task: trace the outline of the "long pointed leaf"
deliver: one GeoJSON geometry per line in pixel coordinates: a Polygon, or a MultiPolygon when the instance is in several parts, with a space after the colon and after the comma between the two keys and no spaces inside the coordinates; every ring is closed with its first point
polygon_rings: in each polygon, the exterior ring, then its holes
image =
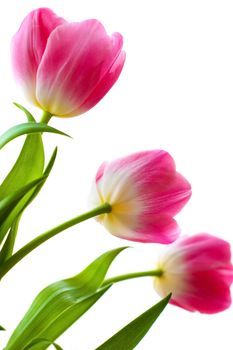
{"type": "Polygon", "coordinates": [[[33,181],[32,181],[18,190],[8,196],[0,201],[0,222],[6,218],[11,212],[20,200],[34,188],[34,187],[38,185],[43,181],[44,181],[44,177],[42,177],[33,181]]]}
{"type": "Polygon", "coordinates": [[[43,338],[38,338],[40,339],[36,339],[33,341],[27,346],[22,350],[30,350],[35,349],[35,345],[42,344],[46,344],[48,346],[53,345],[56,350],[63,350],[59,345],[47,339],[43,338]]]}
{"type": "Polygon", "coordinates": [[[14,191],[21,187],[27,183],[42,175],[44,167],[44,152],[42,140],[40,135],[29,135],[26,139],[18,158],[16,162],[11,170],[4,180],[0,187],[0,200],[14,191]]]}
{"type": "Polygon", "coordinates": [[[56,159],[57,153],[57,147],[56,147],[53,153],[45,170],[43,174],[44,178],[44,182],[37,186],[32,195],[30,198],[28,203],[26,203],[26,206],[37,196],[47,179],[50,174],[51,171],[54,165],[56,159]]]}
{"type": "Polygon", "coordinates": [[[0,265],[4,262],[12,255],[16,238],[18,230],[19,223],[21,216],[20,214],[12,225],[9,233],[0,252],[0,265]]]}
{"type": "MultiPolygon", "coordinates": [[[[97,292],[82,300],[79,299],[71,305],[71,307],[66,309],[56,320],[56,321],[50,324],[44,331],[40,336],[44,337],[49,337],[50,341],[53,342],[63,333],[76,321],[96,303],[105,293],[112,286],[108,286],[103,288],[97,292]]],[[[48,345],[44,343],[39,343],[30,348],[33,350],[43,350],[47,349],[48,345]]]]}
{"type": "Polygon", "coordinates": [[[36,122],[36,121],[32,114],[24,107],[20,104],[15,102],[14,101],[14,105],[22,111],[24,112],[29,122],[36,122]]]}
{"type": "MultiPolygon", "coordinates": [[[[9,173],[4,180],[0,187],[0,200],[2,200],[25,185],[34,180],[42,176],[44,168],[44,149],[41,134],[33,134],[27,136],[21,151],[14,165],[9,173]]],[[[1,243],[14,221],[16,220],[22,209],[30,196],[30,193],[27,198],[27,195],[16,207],[11,214],[4,222],[1,222],[0,229],[0,243],[1,243]]]]}
{"type": "Polygon", "coordinates": [[[22,135],[29,134],[46,132],[59,134],[61,135],[70,137],[69,135],[46,124],[42,123],[41,123],[27,122],[29,123],[25,123],[17,125],[11,128],[1,135],[0,140],[0,149],[4,147],[7,143],[18,137],[22,135]]]}
{"type": "Polygon", "coordinates": [[[149,309],[130,323],[118,332],[103,344],[95,350],[131,350],[135,348],[138,343],[139,343],[149,330],[155,321],[159,316],[162,312],[168,303],[172,295],[170,294],[162,300],[151,308],[149,309]]]}
{"type": "Polygon", "coordinates": [[[20,210],[20,213],[13,223],[7,237],[6,241],[5,241],[0,253],[0,266],[7,259],[12,255],[15,241],[17,233],[19,223],[22,213],[25,209],[34,199],[38,194],[46,181],[54,165],[57,153],[57,148],[55,148],[50,160],[43,174],[44,179],[33,191],[31,195],[30,194],[26,196],[20,202],[10,215],[4,222],[0,228],[0,233],[4,234],[7,230],[6,228],[9,226],[13,219],[18,213],[20,210]]]}
{"type": "MultiPolygon", "coordinates": [[[[34,301],[26,314],[13,333],[5,349],[6,350],[17,350],[22,349],[30,344],[34,340],[38,338],[43,338],[55,341],[57,337],[94,304],[105,291],[108,287],[98,290],[103,282],[107,272],[112,262],[115,258],[125,247],[110,251],[102,255],[89,265],[87,268],[77,275],[71,278],[54,283],[41,291],[34,301]]],[[[47,348],[46,344],[38,344],[34,350],[42,350],[47,348]]]]}

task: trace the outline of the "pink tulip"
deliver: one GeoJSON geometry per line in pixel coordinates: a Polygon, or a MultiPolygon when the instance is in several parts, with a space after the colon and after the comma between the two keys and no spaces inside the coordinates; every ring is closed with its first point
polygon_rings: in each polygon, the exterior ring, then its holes
{"type": "Polygon", "coordinates": [[[176,172],[175,164],[172,158],[167,152],[159,150],[155,150],[136,153],[127,157],[113,161],[110,163],[104,163],[99,169],[90,196],[91,207],[95,207],[105,202],[109,203],[112,207],[112,212],[101,215],[96,219],[103,224],[113,235],[129,240],[143,242],[148,242],[169,243],[175,240],[179,234],[180,230],[173,216],[177,214],[189,199],[191,195],[191,189],[190,185],[184,177],[176,172]]]}
{"type": "Polygon", "coordinates": [[[154,278],[154,286],[158,293],[163,297],[172,291],[172,297],[170,302],[189,311],[197,311],[208,314],[216,313],[227,309],[231,303],[230,286],[233,281],[233,267],[231,263],[231,255],[229,243],[221,239],[205,233],[201,233],[191,237],[183,237],[169,247],[168,251],[161,257],[156,267],[162,271],[162,276],[154,278]]]}
{"type": "Polygon", "coordinates": [[[16,78],[23,87],[26,95],[31,102],[47,112],[60,117],[70,117],[82,114],[90,109],[101,100],[117,80],[123,67],[125,59],[125,54],[122,50],[123,40],[119,32],[109,36],[100,22],[93,19],[77,23],[68,23],[63,19],[55,15],[50,9],[40,8],[30,13],[24,20],[19,30],[13,38],[12,47],[13,66],[16,78]]]}

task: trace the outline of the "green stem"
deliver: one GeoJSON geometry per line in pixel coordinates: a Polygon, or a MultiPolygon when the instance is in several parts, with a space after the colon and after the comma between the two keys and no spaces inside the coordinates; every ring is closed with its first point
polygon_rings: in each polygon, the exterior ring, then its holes
{"type": "Polygon", "coordinates": [[[48,123],[53,115],[49,112],[45,111],[44,110],[41,118],[40,123],[43,123],[48,124],[48,123]]]}
{"type": "Polygon", "coordinates": [[[32,251],[43,243],[66,229],[84,221],[99,215],[102,214],[111,212],[111,207],[108,203],[104,203],[104,204],[92,210],[74,218],[63,223],[53,228],[38,236],[24,246],[9,258],[0,268],[0,279],[10,270],[21,260],[32,251]]]}
{"type": "Polygon", "coordinates": [[[131,279],[141,277],[152,276],[156,276],[160,277],[163,275],[163,271],[161,270],[151,270],[147,271],[130,273],[113,277],[108,279],[103,282],[102,287],[110,284],[120,282],[122,281],[131,279]]]}

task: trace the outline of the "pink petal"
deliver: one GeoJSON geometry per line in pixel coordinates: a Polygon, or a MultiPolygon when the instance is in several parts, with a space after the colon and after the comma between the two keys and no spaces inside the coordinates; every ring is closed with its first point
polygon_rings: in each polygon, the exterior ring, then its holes
{"type": "Polygon", "coordinates": [[[138,185],[138,191],[141,196],[141,200],[145,202],[145,215],[165,214],[174,216],[179,212],[191,197],[191,187],[188,181],[183,176],[176,172],[174,160],[172,158],[167,152],[161,151],[155,151],[146,153],[141,162],[140,171],[134,166],[134,171],[135,173],[134,178],[138,185]]]}
{"type": "Polygon", "coordinates": [[[189,293],[187,296],[187,301],[192,307],[200,312],[207,313],[214,313],[219,312],[229,307],[231,303],[230,286],[233,281],[233,267],[231,263],[231,251],[229,243],[221,239],[205,233],[202,233],[197,235],[189,237],[186,241],[180,243],[184,250],[184,255],[187,266],[187,280],[189,284],[193,286],[193,293],[189,293]]]}
{"type": "Polygon", "coordinates": [[[190,311],[198,311],[202,313],[211,314],[215,313],[220,312],[228,308],[231,304],[231,296],[229,287],[232,282],[232,271],[227,271],[209,270],[207,271],[200,271],[195,273],[190,276],[189,281],[190,285],[192,285],[192,290],[188,291],[184,293],[177,299],[174,295],[173,303],[177,305],[190,311]]]}
{"type": "Polygon", "coordinates": [[[102,178],[104,171],[107,165],[107,162],[103,162],[99,168],[97,172],[95,180],[96,180],[96,183],[102,178]]]}
{"type": "Polygon", "coordinates": [[[140,242],[168,244],[176,240],[180,233],[180,229],[176,221],[170,216],[163,215],[159,216],[154,215],[154,217],[150,216],[144,216],[139,220],[140,226],[135,232],[135,239],[130,238],[132,240],[140,242]]]}
{"type": "MultiPolygon", "coordinates": [[[[83,22],[66,24],[60,26],[50,35],[43,58],[38,70],[37,79],[37,96],[38,100],[45,110],[49,110],[53,114],[59,116],[73,116],[83,112],[80,106],[87,101],[89,97],[100,84],[100,89],[104,89],[106,85],[102,87],[101,82],[111,69],[120,54],[122,46],[122,38],[120,34],[114,34],[111,38],[107,35],[105,30],[101,24],[96,20],[88,20],[83,22]]],[[[101,93],[96,91],[96,95],[101,93]]]]}
{"type": "Polygon", "coordinates": [[[209,234],[205,233],[201,233],[193,236],[182,238],[180,240],[177,244],[179,247],[179,249],[183,251],[183,254],[187,268],[190,268],[192,272],[201,270],[215,269],[219,267],[231,265],[231,251],[230,244],[224,240],[209,234]]]}
{"type": "Polygon", "coordinates": [[[23,87],[27,96],[33,104],[38,104],[36,100],[35,93],[36,76],[38,67],[44,52],[48,38],[52,31],[58,26],[66,22],[65,20],[55,15],[54,12],[47,8],[41,8],[31,12],[24,20],[20,28],[13,38],[12,43],[12,57],[13,67],[16,77],[16,78],[23,87]]]}
{"type": "Polygon", "coordinates": [[[147,207],[144,212],[148,215],[152,215],[156,213],[167,214],[174,216],[181,210],[191,197],[191,187],[189,183],[183,176],[178,173],[174,173],[169,179],[168,174],[158,174],[157,177],[158,178],[157,182],[149,183],[149,182],[142,186],[141,189],[142,193],[148,193],[147,202],[147,207]]]}
{"type": "Polygon", "coordinates": [[[183,176],[176,172],[174,160],[167,152],[160,150],[139,152],[124,158],[116,160],[109,164],[109,168],[112,172],[119,171],[127,171],[132,178],[137,187],[138,198],[144,205],[144,209],[143,214],[147,216],[153,216],[156,214],[161,214],[174,216],[181,210],[191,197],[191,187],[188,181],[183,176]]]}
{"type": "Polygon", "coordinates": [[[94,90],[88,97],[80,106],[80,111],[83,111],[80,113],[83,113],[88,110],[95,106],[106,94],[111,88],[117,80],[123,68],[125,60],[125,53],[123,50],[116,59],[112,66],[106,73],[102,78],[94,90]]]}
{"type": "Polygon", "coordinates": [[[149,182],[153,182],[157,180],[157,176],[161,174],[172,174],[172,176],[175,172],[175,164],[173,158],[166,151],[160,150],[151,150],[147,151],[143,151],[134,153],[130,155],[113,161],[109,164],[109,168],[112,172],[125,169],[125,170],[130,171],[130,176],[134,176],[134,181],[139,182],[145,183],[149,182]]]}

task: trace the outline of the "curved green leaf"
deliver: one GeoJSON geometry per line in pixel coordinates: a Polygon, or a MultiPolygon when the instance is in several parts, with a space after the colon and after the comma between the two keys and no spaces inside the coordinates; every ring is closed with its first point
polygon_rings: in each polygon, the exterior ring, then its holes
{"type": "Polygon", "coordinates": [[[2,241],[11,226],[11,229],[0,253],[0,264],[12,255],[19,222],[22,212],[32,201],[38,194],[46,181],[54,165],[57,153],[57,147],[56,147],[46,168],[43,174],[44,160],[44,150],[41,135],[29,135],[26,140],[25,144],[17,161],[13,168],[0,187],[0,198],[6,196],[9,191],[16,190],[20,184],[28,183],[28,181],[44,174],[44,179],[33,191],[23,198],[13,211],[0,226],[0,241],[2,241]]]}
{"type": "MultiPolygon", "coordinates": [[[[70,326],[100,298],[110,286],[99,289],[112,262],[115,258],[125,247],[110,251],[102,255],[89,265],[87,268],[77,275],[71,278],[57,282],[49,286],[40,292],[10,338],[5,350],[16,350],[23,349],[36,339],[40,338],[47,339],[54,342],[60,334],[61,334],[70,326]]],[[[48,344],[37,344],[31,349],[36,350],[43,350],[47,348],[48,344]]]]}
{"type": "MultiPolygon", "coordinates": [[[[43,174],[44,180],[34,189],[32,193],[29,197],[25,198],[21,201],[18,209],[22,209],[20,213],[12,224],[11,228],[1,250],[0,255],[0,265],[8,259],[12,255],[15,241],[18,229],[18,227],[21,216],[22,213],[25,209],[34,199],[38,194],[46,181],[54,165],[57,153],[57,147],[56,147],[46,168],[43,174]]],[[[0,233],[2,232],[4,227],[8,222],[12,220],[5,220],[5,225],[3,224],[0,228],[0,233]]],[[[14,216],[14,213],[18,211],[15,208],[14,211],[13,215],[10,215],[10,219],[14,216]]]]}
{"type": "Polygon", "coordinates": [[[36,121],[32,114],[24,107],[18,103],[14,102],[13,104],[18,108],[24,112],[29,122],[36,122],[36,121]]]}
{"type": "Polygon", "coordinates": [[[23,349],[24,350],[31,350],[36,347],[34,346],[42,343],[48,345],[53,345],[56,350],[63,350],[59,345],[49,340],[43,338],[39,338],[34,340],[31,343],[23,349]]]}
{"type": "MultiPolygon", "coordinates": [[[[35,134],[31,135],[28,135],[25,141],[21,151],[13,167],[9,173],[4,180],[0,187],[0,201],[2,200],[28,183],[42,176],[44,168],[44,149],[42,139],[40,134],[35,134]]],[[[0,229],[0,244],[13,223],[22,210],[30,195],[30,192],[27,198],[26,196],[17,206],[10,216],[3,222],[1,222],[0,229]]]]}
{"type": "Polygon", "coordinates": [[[27,122],[29,123],[25,123],[17,125],[13,127],[8,130],[3,134],[0,137],[0,149],[1,149],[9,142],[18,137],[22,135],[28,134],[48,132],[70,137],[69,135],[46,124],[42,123],[27,122]]]}
{"type": "Polygon", "coordinates": [[[0,265],[4,262],[12,255],[16,238],[18,230],[19,223],[21,216],[20,214],[12,225],[8,235],[1,249],[0,254],[0,265]]]}
{"type": "Polygon", "coordinates": [[[21,151],[13,167],[9,173],[4,180],[0,187],[0,200],[7,196],[11,192],[16,190],[27,183],[42,175],[44,167],[44,150],[41,135],[29,135],[26,139],[23,146],[21,151]]]}
{"type": "Polygon", "coordinates": [[[0,223],[6,218],[20,200],[37,185],[39,185],[43,180],[44,182],[44,176],[40,178],[33,181],[32,181],[21,188],[17,190],[0,201],[0,223]]]}
{"type": "MultiPolygon", "coordinates": [[[[66,312],[61,313],[55,322],[51,323],[45,330],[42,335],[43,337],[48,336],[52,337],[53,340],[57,339],[64,332],[76,321],[96,303],[105,293],[110,287],[110,285],[94,293],[88,297],[83,297],[83,299],[77,299],[77,301],[72,303],[73,304],[64,311],[66,312]]],[[[39,343],[30,348],[32,350],[46,350],[49,344],[39,343]]],[[[3,350],[9,350],[7,348],[3,350]]]]}
{"type": "Polygon", "coordinates": [[[162,300],[151,308],[135,319],[109,339],[95,350],[131,350],[135,348],[138,343],[139,343],[149,330],[155,321],[159,316],[162,312],[168,303],[172,295],[170,294],[162,300]]]}
{"type": "Polygon", "coordinates": [[[5,199],[0,200],[0,222],[5,219],[6,216],[10,214],[8,213],[12,211],[15,206],[27,193],[31,191],[32,188],[44,181],[45,177],[44,176],[40,178],[32,181],[16,191],[4,198],[5,199]]]}
{"type": "Polygon", "coordinates": [[[44,178],[44,180],[41,184],[37,186],[29,200],[27,204],[26,202],[26,206],[37,196],[47,179],[50,174],[51,171],[54,165],[56,159],[57,153],[57,147],[56,147],[49,161],[43,174],[44,178]]]}

